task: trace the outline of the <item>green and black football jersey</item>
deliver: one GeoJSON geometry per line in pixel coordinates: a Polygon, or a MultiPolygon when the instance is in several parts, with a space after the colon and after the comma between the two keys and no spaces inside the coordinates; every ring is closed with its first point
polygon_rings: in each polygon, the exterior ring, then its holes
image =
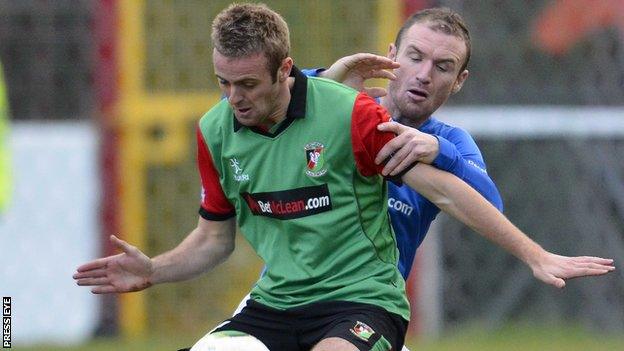
{"type": "Polygon", "coordinates": [[[318,301],[341,300],[374,304],[409,320],[409,309],[403,280],[397,268],[398,251],[387,213],[387,188],[373,160],[378,150],[394,136],[376,131],[377,124],[388,120],[387,113],[369,97],[343,85],[319,78],[307,78],[293,67],[295,79],[286,119],[269,131],[242,126],[238,123],[228,102],[224,99],[201,118],[198,130],[199,164],[205,194],[200,213],[207,220],[222,220],[235,215],[242,233],[266,264],[266,271],[251,292],[251,297],[262,304],[281,309],[295,307],[318,301]]]}

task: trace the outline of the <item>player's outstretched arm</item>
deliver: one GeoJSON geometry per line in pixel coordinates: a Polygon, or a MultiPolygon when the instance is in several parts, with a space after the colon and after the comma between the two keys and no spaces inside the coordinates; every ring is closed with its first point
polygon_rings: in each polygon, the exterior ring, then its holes
{"type": "Polygon", "coordinates": [[[531,268],[535,277],[548,284],[561,288],[565,287],[565,279],[587,276],[602,275],[614,270],[613,260],[595,257],[570,257],[555,255],[545,250],[516,227],[501,213],[477,192],[454,175],[437,169],[429,165],[420,163],[415,166],[402,177],[404,182],[430,200],[440,208],[520,259],[531,268]]]}
{"type": "Polygon", "coordinates": [[[184,280],[192,278],[211,269],[226,259],[234,248],[235,222],[234,218],[223,221],[210,221],[200,218],[197,227],[175,248],[151,259],[137,248],[111,235],[111,243],[123,253],[99,259],[81,265],[73,276],[79,286],[92,286],[91,291],[96,294],[132,292],[142,290],[159,283],[184,280]]]}
{"type": "Polygon", "coordinates": [[[387,95],[386,89],[379,87],[373,87],[371,88],[365,87],[364,83],[367,79],[378,78],[394,80],[396,77],[390,70],[400,67],[398,63],[386,57],[368,53],[359,53],[348,56],[339,59],[326,70],[320,73],[319,76],[324,78],[331,79],[349,86],[359,91],[365,91],[370,97],[379,97],[387,95]]]}

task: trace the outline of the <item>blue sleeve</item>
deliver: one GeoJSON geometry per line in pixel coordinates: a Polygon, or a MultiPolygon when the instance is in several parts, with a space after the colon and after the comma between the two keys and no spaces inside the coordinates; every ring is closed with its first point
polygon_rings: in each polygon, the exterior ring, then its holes
{"type": "Polygon", "coordinates": [[[319,73],[320,73],[326,70],[325,68],[317,68],[313,69],[302,69],[301,72],[305,75],[311,77],[317,77],[319,73]]]}
{"type": "Polygon", "coordinates": [[[453,128],[445,137],[434,135],[439,141],[439,154],[431,165],[454,174],[475,189],[498,209],[503,212],[503,202],[497,187],[487,173],[485,163],[478,147],[472,137],[465,130],[458,128],[453,128]]]}

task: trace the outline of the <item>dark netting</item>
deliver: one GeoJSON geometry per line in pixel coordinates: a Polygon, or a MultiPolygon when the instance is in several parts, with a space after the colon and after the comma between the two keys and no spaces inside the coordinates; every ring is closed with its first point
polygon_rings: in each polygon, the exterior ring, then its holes
{"type": "Polygon", "coordinates": [[[46,1],[25,0],[21,1],[0,1],[0,54],[5,70],[12,118],[22,120],[70,120],[91,118],[94,111],[93,71],[96,63],[95,59],[93,33],[93,17],[94,1],[46,1]]]}
{"type": "MultiPolygon", "coordinates": [[[[563,1],[556,2],[543,0],[521,1],[479,1],[441,0],[437,4],[453,8],[463,15],[470,29],[473,46],[469,68],[471,75],[461,92],[450,103],[459,105],[484,104],[545,104],[568,105],[624,105],[624,26],[615,20],[583,33],[578,40],[568,51],[555,55],[540,49],[532,35],[535,22],[550,4],[565,6],[567,2],[563,1]]],[[[564,31],[576,29],[561,25],[556,29],[564,31]]],[[[583,13],[591,14],[593,8],[582,9],[583,13]]],[[[578,19],[574,26],[581,26],[578,19]]],[[[564,10],[558,12],[563,16],[564,10]]]]}
{"type": "MultiPolygon", "coordinates": [[[[551,138],[547,139],[480,139],[479,144],[487,161],[489,173],[498,185],[505,203],[505,215],[548,250],[565,255],[592,255],[617,258],[624,257],[624,139],[601,139],[588,137],[576,139],[551,138]]],[[[485,321],[492,328],[509,321],[528,319],[549,322],[581,322],[592,328],[614,331],[624,329],[624,277],[621,271],[599,278],[587,278],[569,281],[565,290],[559,291],[536,280],[528,268],[502,250],[452,219],[442,215],[441,233],[444,268],[442,309],[446,327],[477,320],[485,321]]]]}

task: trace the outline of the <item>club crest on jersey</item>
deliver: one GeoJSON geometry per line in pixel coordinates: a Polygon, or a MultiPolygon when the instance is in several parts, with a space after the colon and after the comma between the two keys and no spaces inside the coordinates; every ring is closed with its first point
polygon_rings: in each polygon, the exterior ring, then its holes
{"type": "Polygon", "coordinates": [[[356,325],[352,328],[350,330],[354,335],[361,339],[365,341],[368,341],[371,336],[375,333],[373,329],[363,322],[357,321],[356,325]]]}
{"type": "Polygon", "coordinates": [[[230,165],[232,169],[234,172],[234,180],[238,181],[239,182],[248,181],[249,179],[249,175],[245,173],[243,173],[243,168],[242,168],[238,159],[234,158],[230,158],[229,161],[230,161],[230,165]]]}
{"type": "Polygon", "coordinates": [[[318,177],[323,175],[328,171],[324,167],[324,145],[318,142],[313,142],[306,144],[304,148],[305,150],[307,164],[306,167],[306,175],[313,177],[318,177]]]}

